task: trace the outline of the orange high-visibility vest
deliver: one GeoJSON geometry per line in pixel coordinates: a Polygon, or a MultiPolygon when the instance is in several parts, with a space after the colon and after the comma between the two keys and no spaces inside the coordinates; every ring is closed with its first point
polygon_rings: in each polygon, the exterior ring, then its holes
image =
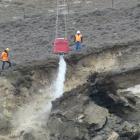
{"type": "Polygon", "coordinates": [[[9,60],[8,56],[8,52],[7,54],[4,50],[4,53],[3,51],[1,57],[2,61],[8,61],[9,60]]]}
{"type": "Polygon", "coordinates": [[[82,38],[82,37],[81,33],[80,35],[76,34],[75,37],[75,41],[77,42],[81,42],[82,38]]]}

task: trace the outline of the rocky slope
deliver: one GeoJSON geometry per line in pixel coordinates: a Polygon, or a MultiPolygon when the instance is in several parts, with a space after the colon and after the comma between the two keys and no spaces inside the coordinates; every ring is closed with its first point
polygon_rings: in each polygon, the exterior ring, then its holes
{"type": "Polygon", "coordinates": [[[140,81],[138,77],[140,76],[139,67],[139,42],[135,43],[135,47],[131,47],[132,42],[127,47],[117,46],[119,47],[114,46],[100,50],[89,55],[86,55],[82,53],[76,54],[66,58],[68,68],[66,77],[65,88],[66,92],[63,97],[53,102],[52,112],[48,124],[47,121],[48,117],[45,111],[49,105],[47,103],[51,93],[50,86],[56,74],[58,60],[56,59],[46,61],[34,62],[25,66],[20,65],[13,67],[13,69],[1,72],[1,96],[5,97],[1,102],[1,116],[2,114],[1,122],[5,122],[1,127],[1,133],[4,140],[10,139],[16,140],[20,138],[21,140],[40,139],[44,140],[48,139],[48,131],[50,131],[50,139],[72,139],[70,140],[79,139],[107,139],[111,136],[118,137],[122,140],[124,139],[137,140],[139,137],[140,108],[139,107],[139,87],[140,81]]]}
{"type": "Polygon", "coordinates": [[[54,79],[57,68],[58,63],[57,60],[50,60],[45,63],[37,62],[39,63],[35,62],[34,63],[31,67],[31,65],[27,66],[19,66],[14,68],[10,70],[6,70],[1,73],[0,80],[0,95],[1,93],[0,108],[1,111],[0,116],[0,135],[1,133],[0,139],[6,140],[13,139],[11,140],[23,139],[22,134],[26,133],[25,134],[25,139],[28,139],[26,135],[27,134],[35,131],[36,137],[43,140],[48,139],[48,134],[44,131],[46,131],[46,126],[44,126],[45,121],[46,122],[48,114],[48,109],[50,105],[49,102],[50,97],[51,99],[51,88],[50,86],[52,82],[52,79],[54,79]]]}
{"type": "MultiPolygon", "coordinates": [[[[118,10],[116,9],[108,9],[101,11],[100,10],[94,11],[90,7],[88,12],[80,11],[77,13],[70,13],[67,21],[68,25],[68,37],[70,41],[70,45],[73,46],[73,39],[72,37],[75,33],[77,29],[81,30],[84,36],[84,44],[87,48],[82,52],[87,54],[86,50],[91,48],[95,49],[98,48],[107,47],[114,44],[126,43],[130,42],[139,41],[139,24],[140,20],[139,16],[140,10],[138,2],[137,2],[134,8],[123,8],[118,10]]],[[[5,46],[11,48],[11,58],[13,61],[13,63],[24,63],[31,62],[34,60],[43,60],[48,58],[46,57],[54,57],[51,52],[52,46],[53,41],[55,37],[55,22],[56,16],[47,14],[46,15],[42,14],[37,14],[39,15],[30,16],[23,19],[18,20],[6,23],[0,23],[0,45],[2,50],[5,46]],[[22,60],[21,58],[22,55],[22,60]]]]}
{"type": "MultiPolygon", "coordinates": [[[[68,18],[68,30],[70,45],[73,46],[72,37],[77,29],[80,29],[84,35],[84,48],[79,52],[72,51],[65,58],[67,65],[67,70],[64,96],[54,101],[50,118],[49,115],[50,101],[52,90],[52,84],[56,76],[58,64],[58,56],[53,55],[51,50],[55,32],[55,9],[53,9],[55,3],[48,1],[46,3],[42,0],[39,7],[38,1],[28,1],[29,3],[21,1],[1,1],[0,2],[2,8],[6,4],[16,11],[23,9],[27,10],[24,17],[22,12],[13,19],[11,20],[11,16],[7,10],[7,20],[1,17],[0,28],[0,44],[1,50],[6,47],[11,47],[11,59],[14,64],[12,68],[0,72],[0,93],[1,97],[0,104],[0,140],[60,140],[113,140],[117,139],[124,140],[139,140],[140,136],[140,91],[140,71],[139,73],[140,65],[140,31],[140,6],[138,1],[130,1],[128,5],[123,4],[118,0],[115,9],[111,9],[111,4],[106,2],[102,6],[102,2],[96,1],[97,5],[92,1],[78,1],[71,1],[71,7],[68,18]],[[83,3],[85,4],[83,8],[83,3]]],[[[5,8],[0,10],[5,12],[5,8]]]]}
{"type": "Polygon", "coordinates": [[[139,104],[137,104],[137,98],[128,93],[122,92],[121,93],[117,91],[117,86],[115,82],[114,76],[116,77],[116,75],[99,75],[97,73],[90,76],[87,83],[76,88],[69,92],[65,93],[63,97],[53,102],[53,108],[50,117],[48,125],[51,133],[51,140],[59,140],[57,139],[66,140],[106,140],[110,137],[116,136],[110,140],[118,140],[116,139],[125,140],[137,140],[140,138],[139,129],[140,128],[139,121],[140,121],[139,116],[136,112],[140,112],[139,104]],[[137,116],[134,118],[133,113],[137,116]],[[126,116],[129,116],[128,120],[126,116]],[[132,121],[131,119],[135,119],[132,121]]]}
{"type": "MultiPolygon", "coordinates": [[[[56,0],[23,0],[25,1],[19,0],[1,0],[0,3],[0,22],[4,22],[15,21],[19,19],[23,19],[23,18],[38,14],[45,15],[51,15],[56,13],[56,0]]],[[[112,7],[112,0],[73,0],[69,0],[71,1],[67,1],[68,5],[68,8],[70,12],[74,13],[85,12],[83,13],[90,11],[88,10],[92,11],[101,9],[110,8],[112,7]]],[[[113,6],[114,8],[129,7],[135,6],[139,1],[140,0],[132,0],[134,1],[128,0],[115,0],[113,4],[113,6]]]]}

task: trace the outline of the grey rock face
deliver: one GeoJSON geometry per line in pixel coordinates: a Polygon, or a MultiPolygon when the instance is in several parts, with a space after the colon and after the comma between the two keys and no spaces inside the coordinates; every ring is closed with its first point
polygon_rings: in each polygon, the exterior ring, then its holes
{"type": "MultiPolygon", "coordinates": [[[[95,75],[91,76],[88,83],[78,87],[69,92],[64,94],[64,96],[57,100],[53,102],[52,112],[49,119],[48,126],[50,130],[50,139],[53,140],[81,140],[116,140],[118,139],[123,140],[124,137],[130,140],[135,137],[138,140],[138,127],[134,124],[132,124],[125,120],[125,118],[118,117],[119,113],[125,114],[127,110],[131,116],[131,111],[135,105],[131,108],[131,103],[129,103],[129,108],[126,108],[124,101],[127,102],[127,97],[118,94],[114,82],[110,81],[110,77],[94,76],[95,75]],[[119,105],[119,108],[115,107],[119,105]],[[95,78],[94,80],[91,78],[95,78]],[[93,82],[96,81],[96,83],[93,82]],[[120,113],[119,111],[120,108],[120,113]]],[[[130,100],[130,95],[129,98],[130,100]]]]}
{"type": "Polygon", "coordinates": [[[10,122],[9,122],[7,118],[6,120],[6,116],[5,118],[1,113],[0,116],[0,133],[3,134],[7,134],[8,133],[11,126],[10,122]]]}
{"type": "Polygon", "coordinates": [[[103,140],[103,137],[101,136],[97,136],[92,139],[93,140],[103,140]]]}
{"type": "Polygon", "coordinates": [[[35,137],[30,133],[26,133],[22,136],[21,140],[35,140],[35,137]]]}
{"type": "Polygon", "coordinates": [[[112,132],[107,140],[118,140],[119,136],[116,132],[112,132]]]}
{"type": "Polygon", "coordinates": [[[75,90],[72,94],[67,93],[60,99],[59,99],[55,102],[53,108],[55,109],[53,110],[49,121],[48,126],[51,132],[51,138],[52,140],[59,139],[59,138],[65,140],[63,139],[72,140],[81,139],[90,140],[91,138],[89,129],[90,130],[92,131],[91,134],[95,130],[100,129],[103,127],[106,122],[106,119],[108,115],[108,110],[95,104],[91,102],[90,102],[89,98],[85,93],[84,95],[84,91],[80,90],[82,92],[81,93],[75,90]],[[94,130],[92,130],[90,129],[93,128],[94,130]],[[56,106],[56,110],[55,108],[56,106]]]}
{"type": "Polygon", "coordinates": [[[108,110],[97,105],[92,103],[90,103],[90,104],[86,106],[86,108],[84,112],[85,116],[85,119],[84,120],[89,124],[98,124],[100,129],[101,128],[102,128],[106,121],[106,119],[108,115],[108,110]]]}

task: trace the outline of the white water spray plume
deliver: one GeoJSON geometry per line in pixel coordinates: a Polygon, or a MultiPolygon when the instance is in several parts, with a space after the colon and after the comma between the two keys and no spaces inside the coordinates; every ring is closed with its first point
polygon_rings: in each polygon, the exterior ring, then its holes
{"type": "Polygon", "coordinates": [[[62,55],[61,57],[60,55],[59,66],[57,78],[55,84],[55,90],[53,94],[54,94],[54,97],[55,99],[60,97],[61,95],[62,97],[63,92],[65,79],[66,69],[66,63],[62,55]]]}
{"type": "MultiPolygon", "coordinates": [[[[48,120],[51,111],[52,105],[52,103],[51,102],[60,97],[63,95],[63,91],[65,79],[66,71],[66,63],[63,57],[64,56],[60,56],[59,65],[57,76],[52,86],[51,85],[49,89],[47,86],[47,89],[43,90],[42,89],[42,94],[40,94],[36,97],[34,99],[32,102],[22,107],[21,108],[15,115],[13,118],[13,125],[14,127],[12,133],[13,136],[19,136],[22,131],[27,132],[31,130],[34,130],[38,135],[38,130],[42,130],[43,131],[44,124],[46,124],[48,120]]],[[[49,136],[49,132],[45,134],[49,136]]]]}

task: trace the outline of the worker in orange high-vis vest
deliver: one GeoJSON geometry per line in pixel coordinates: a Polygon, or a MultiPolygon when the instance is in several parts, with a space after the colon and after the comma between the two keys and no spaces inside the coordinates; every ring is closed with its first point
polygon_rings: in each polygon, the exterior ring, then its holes
{"type": "Polygon", "coordinates": [[[6,63],[10,64],[9,65],[9,67],[11,67],[11,63],[9,59],[9,48],[7,48],[2,52],[1,57],[1,59],[3,63],[2,64],[2,70],[4,70],[5,64],[6,63]]]}
{"type": "Polygon", "coordinates": [[[83,41],[83,37],[80,31],[77,31],[77,32],[74,38],[76,49],[77,50],[79,50],[81,48],[81,44],[83,41]]]}

